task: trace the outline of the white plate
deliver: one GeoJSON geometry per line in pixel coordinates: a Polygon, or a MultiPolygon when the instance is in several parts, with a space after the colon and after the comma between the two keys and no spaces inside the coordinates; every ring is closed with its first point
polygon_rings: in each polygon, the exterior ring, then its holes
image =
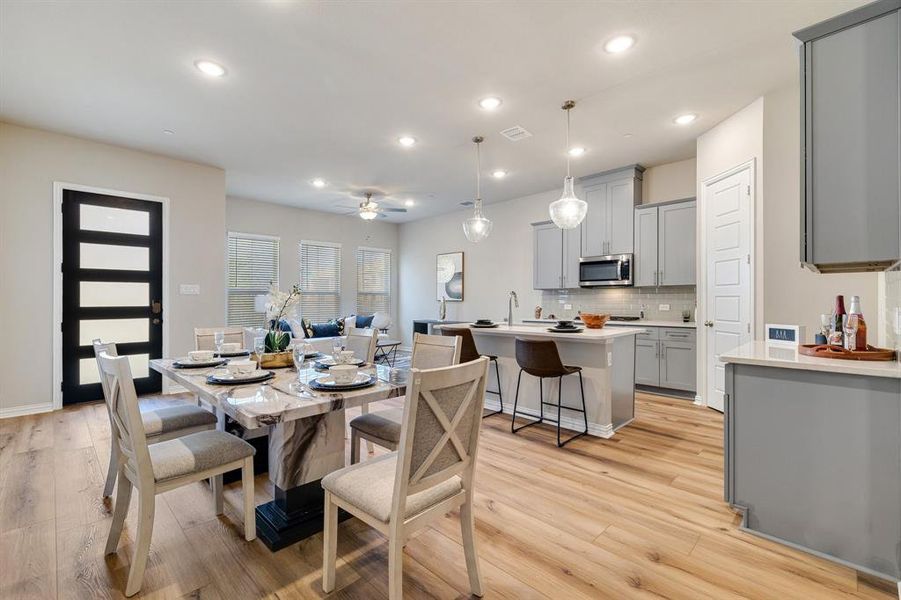
{"type": "Polygon", "coordinates": [[[327,375],[322,377],[316,378],[316,381],[323,386],[338,387],[353,385],[357,385],[371,381],[372,375],[368,373],[361,372],[356,374],[355,378],[351,382],[345,383],[337,383],[332,375],[327,375]]]}
{"type": "Polygon", "coordinates": [[[233,374],[223,369],[212,374],[218,379],[225,381],[241,381],[263,377],[270,372],[267,370],[255,370],[248,374],[242,375],[233,374]]]}
{"type": "Polygon", "coordinates": [[[197,361],[193,360],[188,357],[184,357],[176,360],[173,362],[177,365],[184,368],[217,366],[223,363],[222,358],[215,358],[211,360],[197,361]]]}

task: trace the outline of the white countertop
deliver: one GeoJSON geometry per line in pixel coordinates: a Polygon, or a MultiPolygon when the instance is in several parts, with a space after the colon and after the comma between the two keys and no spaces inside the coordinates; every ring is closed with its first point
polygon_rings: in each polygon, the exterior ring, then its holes
{"type": "Polygon", "coordinates": [[[720,356],[720,362],[805,370],[901,379],[901,362],[882,362],[858,361],[812,357],[800,354],[796,349],[779,346],[771,346],[762,341],[754,341],[743,345],[730,352],[720,356]]]}
{"type": "MultiPolygon", "coordinates": [[[[693,321],[689,322],[661,320],[639,320],[637,321],[609,321],[605,324],[605,328],[609,326],[622,327],[663,327],[686,328],[696,329],[697,323],[693,321]]],[[[521,323],[530,324],[552,324],[561,319],[523,319],[521,323]]],[[[575,320],[577,323],[582,321],[575,320]]]]}
{"type": "MultiPolygon", "coordinates": [[[[500,323],[496,328],[478,328],[470,327],[474,335],[517,336],[535,338],[551,338],[557,341],[569,341],[585,343],[602,343],[620,337],[633,336],[644,331],[641,327],[619,327],[612,329],[590,329],[582,327],[581,333],[560,333],[548,331],[546,327],[534,325],[515,325],[511,327],[500,323]]],[[[459,324],[452,327],[460,327],[459,324]]]]}

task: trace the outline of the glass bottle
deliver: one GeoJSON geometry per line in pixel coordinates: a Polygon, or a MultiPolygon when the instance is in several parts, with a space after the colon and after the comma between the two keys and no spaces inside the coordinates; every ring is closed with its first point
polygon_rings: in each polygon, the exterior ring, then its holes
{"type": "Polygon", "coordinates": [[[843,318],[846,313],[843,295],[836,295],[835,304],[832,316],[832,324],[830,333],[829,344],[836,346],[843,346],[844,337],[843,332],[843,318]]]}
{"type": "Polygon", "coordinates": [[[852,350],[862,351],[867,349],[867,326],[861,310],[859,296],[852,296],[850,300],[849,315],[857,315],[857,329],[855,339],[855,348],[848,348],[852,350]]]}

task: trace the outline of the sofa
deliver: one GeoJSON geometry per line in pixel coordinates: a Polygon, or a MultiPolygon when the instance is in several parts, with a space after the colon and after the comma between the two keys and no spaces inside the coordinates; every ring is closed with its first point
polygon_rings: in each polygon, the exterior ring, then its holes
{"type": "MultiPolygon", "coordinates": [[[[312,337],[306,337],[300,319],[290,318],[286,320],[291,329],[290,333],[293,339],[302,339],[313,346],[316,351],[326,354],[332,354],[335,340],[339,338],[343,342],[346,336],[312,337]]],[[[391,327],[391,318],[383,313],[375,313],[371,326],[380,330],[379,338],[385,339],[389,335],[384,331],[391,327]]],[[[267,330],[262,328],[244,327],[244,347],[252,351],[255,338],[266,334],[267,330]]],[[[356,327],[356,316],[345,317],[345,330],[349,327],[356,327]]]]}

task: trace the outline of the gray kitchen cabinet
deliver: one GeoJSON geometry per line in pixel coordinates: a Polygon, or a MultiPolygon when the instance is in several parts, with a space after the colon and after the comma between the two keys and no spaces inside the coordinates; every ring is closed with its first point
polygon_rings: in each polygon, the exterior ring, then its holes
{"type": "Polygon", "coordinates": [[[658,208],[658,257],[659,285],[696,285],[696,201],[689,201],[663,205],[658,208]]]}
{"type": "Polygon", "coordinates": [[[901,158],[900,75],[901,0],[880,0],[794,33],[801,42],[802,100],[802,125],[801,262],[820,272],[841,272],[883,270],[901,257],[901,184],[897,175],[901,158]]]}
{"type": "Polygon", "coordinates": [[[634,264],[633,284],[637,287],[647,287],[657,285],[658,258],[658,210],[656,206],[635,208],[634,227],[634,264]]]}
{"type": "Polygon", "coordinates": [[[533,288],[538,290],[572,288],[578,287],[578,270],[580,243],[579,229],[565,230],[560,229],[550,221],[532,223],[533,231],[533,288]]]}
{"type": "Polygon", "coordinates": [[[661,340],[660,345],[660,387],[692,391],[696,391],[696,346],[695,342],[661,340]]]}
{"type": "Polygon", "coordinates": [[[633,253],[633,229],[634,207],[641,202],[641,185],[644,168],[639,165],[634,165],[629,167],[597,174],[580,179],[583,198],[588,204],[588,211],[585,219],[581,225],[581,256],[586,257],[633,253]]]}
{"type": "Polygon", "coordinates": [[[659,348],[659,342],[655,340],[636,338],[635,347],[635,383],[640,384],[658,387],[660,386],[659,348]]]}
{"type": "Polygon", "coordinates": [[[635,269],[633,282],[636,287],[661,286],[696,285],[696,201],[692,198],[653,205],[647,205],[636,208],[634,227],[635,253],[634,259],[635,269]]]}

